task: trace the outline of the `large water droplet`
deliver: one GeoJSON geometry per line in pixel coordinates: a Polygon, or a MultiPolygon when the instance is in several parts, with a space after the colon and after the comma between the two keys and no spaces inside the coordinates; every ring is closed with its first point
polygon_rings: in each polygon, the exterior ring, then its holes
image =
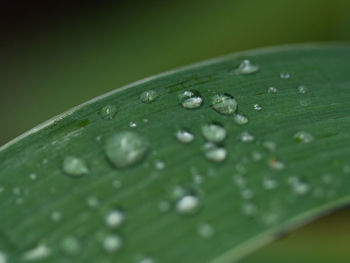
{"type": "Polygon", "coordinates": [[[189,143],[193,141],[194,139],[194,135],[190,132],[186,130],[180,130],[176,132],[176,138],[177,138],[179,142],[184,143],[189,143]]]}
{"type": "Polygon", "coordinates": [[[108,105],[104,106],[101,110],[100,113],[101,118],[107,120],[112,120],[115,116],[117,112],[117,107],[114,105],[108,105]]]}
{"type": "Polygon", "coordinates": [[[215,95],[212,99],[212,107],[219,113],[225,115],[233,115],[235,112],[237,108],[237,102],[231,95],[227,94],[217,94],[219,95],[215,95]]]}
{"type": "Polygon", "coordinates": [[[146,90],[148,91],[144,91],[140,96],[140,100],[144,103],[150,103],[156,100],[158,96],[157,92],[153,90],[146,90]]]}
{"type": "Polygon", "coordinates": [[[249,120],[248,119],[247,117],[241,114],[237,114],[234,116],[234,120],[236,124],[241,125],[247,124],[249,120]]]}
{"type": "Polygon", "coordinates": [[[218,143],[223,141],[226,137],[226,130],[221,125],[214,123],[210,123],[212,124],[207,124],[203,126],[202,127],[202,133],[205,139],[210,142],[218,143]]]}
{"type": "Polygon", "coordinates": [[[42,244],[24,253],[22,258],[26,261],[35,261],[46,258],[47,257],[51,254],[51,249],[46,246],[47,245],[42,244]]]}
{"type": "Polygon", "coordinates": [[[67,254],[78,254],[80,250],[80,244],[77,238],[73,236],[68,236],[64,238],[61,243],[62,250],[67,254]]]}
{"type": "Polygon", "coordinates": [[[213,162],[219,163],[225,160],[227,156],[227,150],[224,148],[216,145],[212,143],[206,143],[203,148],[204,154],[206,158],[207,159],[213,162]]]}
{"type": "Polygon", "coordinates": [[[117,235],[111,235],[113,234],[106,236],[103,241],[103,247],[106,252],[111,253],[115,252],[121,249],[123,245],[123,242],[121,237],[117,235]]]}
{"type": "Polygon", "coordinates": [[[85,161],[84,161],[80,158],[72,156],[67,156],[69,157],[64,158],[63,163],[63,171],[67,174],[73,176],[81,176],[89,173],[89,169],[87,167],[85,161]]]}
{"type": "Polygon", "coordinates": [[[187,90],[185,91],[179,95],[180,102],[183,107],[187,109],[194,109],[200,107],[203,101],[203,100],[199,92],[195,90],[187,90]]]}
{"type": "Polygon", "coordinates": [[[136,128],[137,127],[137,123],[133,121],[129,123],[129,127],[132,128],[136,128]]]}
{"type": "Polygon", "coordinates": [[[105,149],[107,157],[114,166],[118,168],[122,168],[131,166],[141,161],[145,156],[148,150],[148,145],[147,141],[136,132],[128,131],[124,131],[116,134],[107,140],[105,149]]]}
{"type": "Polygon", "coordinates": [[[177,202],[176,206],[176,210],[178,213],[187,215],[189,214],[193,214],[198,211],[200,204],[199,198],[197,196],[193,195],[185,195],[177,202]]]}
{"type": "Polygon", "coordinates": [[[249,60],[245,59],[247,60],[243,60],[239,66],[235,71],[238,74],[242,75],[246,75],[256,73],[260,69],[259,65],[253,64],[249,60]]]}
{"type": "Polygon", "coordinates": [[[312,142],[314,139],[314,137],[309,133],[304,131],[300,131],[296,133],[295,133],[293,137],[297,142],[308,143],[312,142]]]}
{"type": "Polygon", "coordinates": [[[105,218],[105,223],[107,227],[112,228],[116,228],[120,227],[123,223],[125,219],[125,217],[124,212],[123,212],[120,210],[113,210],[108,213],[105,218]]]}

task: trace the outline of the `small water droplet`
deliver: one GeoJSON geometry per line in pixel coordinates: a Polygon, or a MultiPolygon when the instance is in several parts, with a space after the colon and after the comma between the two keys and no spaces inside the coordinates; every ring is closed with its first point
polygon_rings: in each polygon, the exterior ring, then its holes
{"type": "Polygon", "coordinates": [[[310,105],[311,105],[312,101],[311,100],[307,98],[308,99],[300,99],[299,102],[300,106],[306,107],[310,105]]]}
{"type": "Polygon", "coordinates": [[[218,143],[223,141],[226,137],[226,130],[221,125],[214,123],[210,123],[212,124],[207,124],[202,126],[202,133],[205,139],[210,142],[218,143]]]}
{"type": "Polygon", "coordinates": [[[144,103],[150,103],[156,100],[158,96],[157,92],[154,90],[146,90],[148,91],[144,91],[140,96],[140,100],[144,103]]]}
{"type": "Polygon", "coordinates": [[[124,212],[123,212],[120,210],[115,210],[108,212],[105,218],[105,223],[107,227],[114,229],[119,227],[124,223],[125,217],[124,212]]]}
{"type": "Polygon", "coordinates": [[[242,198],[248,200],[253,198],[254,196],[254,192],[250,189],[243,189],[241,193],[242,198]]]}
{"type": "Polygon", "coordinates": [[[158,170],[163,170],[166,166],[165,162],[158,160],[156,160],[154,164],[155,165],[155,169],[158,170]]]}
{"type": "Polygon", "coordinates": [[[78,254],[78,253],[80,250],[81,249],[79,241],[76,237],[72,236],[66,236],[61,242],[61,247],[64,253],[72,255],[74,254],[78,254]]]}
{"type": "Polygon", "coordinates": [[[269,167],[273,170],[277,171],[281,171],[285,169],[285,165],[284,162],[281,161],[274,157],[270,157],[272,158],[269,158],[268,163],[269,167]]]}
{"type": "Polygon", "coordinates": [[[131,166],[141,161],[145,157],[148,150],[148,144],[146,140],[137,133],[130,131],[123,131],[125,132],[120,132],[109,138],[106,144],[105,151],[107,156],[109,160],[115,167],[119,168],[123,168],[131,166]]]}
{"type": "Polygon", "coordinates": [[[193,195],[185,195],[177,202],[176,207],[176,211],[181,214],[187,215],[189,214],[193,214],[198,211],[200,204],[199,198],[197,196],[193,195]]]}
{"type": "Polygon", "coordinates": [[[333,180],[332,175],[330,174],[324,174],[322,177],[322,181],[326,184],[330,184],[333,180]]]}
{"type": "Polygon", "coordinates": [[[237,174],[233,176],[233,179],[237,186],[241,188],[245,187],[246,186],[246,182],[245,178],[241,175],[239,174],[237,174]]]}
{"type": "Polygon", "coordinates": [[[179,142],[184,143],[189,143],[193,141],[194,139],[194,135],[190,132],[186,130],[178,130],[176,133],[176,138],[177,138],[179,142]]]}
{"type": "Polygon", "coordinates": [[[216,145],[212,143],[206,143],[203,148],[206,159],[210,160],[210,161],[218,163],[223,161],[226,159],[227,155],[227,150],[224,148],[216,145]]]}
{"type": "Polygon", "coordinates": [[[86,201],[86,202],[88,206],[89,207],[94,209],[98,208],[99,204],[99,200],[95,197],[93,196],[91,196],[87,198],[86,201]]]}
{"type": "Polygon", "coordinates": [[[248,132],[246,131],[242,133],[240,139],[241,137],[241,141],[244,142],[251,142],[255,140],[254,136],[248,132]]]}
{"type": "Polygon", "coordinates": [[[257,214],[258,210],[255,204],[250,202],[246,202],[248,203],[244,203],[242,207],[242,212],[247,216],[255,216],[257,214]]]}
{"type": "Polygon", "coordinates": [[[7,255],[3,252],[0,251],[0,263],[7,263],[7,255]]]}
{"type": "Polygon", "coordinates": [[[107,120],[112,120],[115,116],[117,112],[117,107],[114,105],[108,105],[104,106],[101,110],[100,113],[101,118],[107,120]]]}
{"type": "Polygon", "coordinates": [[[148,257],[146,258],[141,259],[138,263],[155,263],[157,262],[153,259],[148,257]]]}
{"type": "Polygon", "coordinates": [[[250,63],[250,60],[246,59],[247,60],[243,60],[239,66],[235,71],[237,74],[242,75],[246,75],[256,73],[260,69],[259,65],[250,63]]]}
{"type": "Polygon", "coordinates": [[[257,151],[253,151],[252,154],[252,159],[255,161],[260,161],[263,157],[262,153],[261,153],[257,151]]]}
{"type": "Polygon", "coordinates": [[[164,201],[164,200],[159,203],[159,208],[161,212],[166,212],[170,210],[170,203],[168,201],[164,201]]]}
{"type": "Polygon", "coordinates": [[[89,173],[89,170],[86,165],[85,161],[84,161],[80,158],[72,156],[67,156],[69,157],[64,158],[63,163],[63,171],[67,174],[73,176],[80,176],[85,175],[89,173]]]}
{"type": "Polygon", "coordinates": [[[308,183],[304,180],[298,177],[291,177],[288,179],[288,183],[291,185],[292,191],[293,193],[300,196],[306,195],[309,192],[310,188],[308,183]]]}
{"type": "Polygon", "coordinates": [[[276,180],[270,177],[264,177],[262,181],[263,188],[266,190],[271,190],[277,188],[278,184],[276,180]]]}
{"type": "Polygon", "coordinates": [[[57,222],[61,220],[62,216],[61,212],[57,211],[53,211],[55,212],[52,212],[51,217],[52,221],[57,222]]]}
{"type": "Polygon", "coordinates": [[[51,249],[49,248],[44,244],[41,244],[36,247],[28,251],[23,254],[23,260],[28,261],[35,261],[43,259],[47,257],[51,254],[51,249]]]}
{"type": "Polygon", "coordinates": [[[123,242],[121,237],[117,235],[112,235],[112,234],[106,236],[103,241],[103,247],[106,252],[111,253],[115,252],[121,249],[123,245],[123,242]]]}
{"type": "Polygon", "coordinates": [[[21,193],[21,189],[18,187],[14,187],[12,190],[13,194],[16,195],[20,195],[21,193]]]}
{"type": "Polygon", "coordinates": [[[300,94],[303,94],[307,93],[308,89],[305,85],[301,85],[297,87],[297,89],[300,94]]]}
{"type": "Polygon", "coordinates": [[[249,120],[248,119],[247,117],[241,114],[237,114],[234,116],[234,120],[236,124],[241,125],[247,124],[249,120]]]}
{"type": "Polygon", "coordinates": [[[254,104],[253,107],[253,109],[257,111],[261,111],[262,110],[262,106],[261,106],[258,104],[254,104]]]}
{"type": "Polygon", "coordinates": [[[274,94],[278,92],[277,88],[273,87],[269,87],[267,92],[269,93],[273,93],[274,94]]]}
{"type": "Polygon", "coordinates": [[[297,142],[305,143],[309,143],[313,141],[314,139],[314,137],[309,133],[304,131],[300,131],[296,133],[295,133],[293,137],[297,142]]]}
{"type": "Polygon", "coordinates": [[[198,234],[203,238],[207,239],[211,238],[214,234],[214,230],[212,226],[211,225],[207,223],[202,223],[204,224],[200,224],[198,228],[198,234]]]}
{"type": "Polygon", "coordinates": [[[130,122],[129,125],[130,128],[136,128],[137,126],[136,122],[130,122]]]}
{"type": "Polygon", "coordinates": [[[291,77],[289,73],[287,72],[284,72],[280,73],[280,78],[283,79],[289,79],[291,77]]]}
{"type": "Polygon", "coordinates": [[[114,180],[112,183],[113,187],[117,189],[120,188],[122,184],[121,183],[119,180],[114,180]]]}
{"type": "Polygon", "coordinates": [[[182,106],[187,109],[194,109],[200,107],[203,101],[203,100],[199,92],[195,90],[187,90],[185,91],[179,95],[179,98],[182,106]]]}
{"type": "Polygon", "coordinates": [[[32,180],[36,180],[37,179],[37,175],[33,173],[31,173],[30,175],[29,173],[29,178],[32,180]]]}
{"type": "Polygon", "coordinates": [[[212,106],[214,110],[221,114],[226,115],[233,115],[235,112],[237,108],[237,102],[231,95],[227,94],[216,94],[212,99],[212,106]]]}
{"type": "Polygon", "coordinates": [[[264,144],[263,145],[268,151],[273,152],[276,150],[277,146],[275,142],[271,141],[266,141],[262,143],[264,144]]]}

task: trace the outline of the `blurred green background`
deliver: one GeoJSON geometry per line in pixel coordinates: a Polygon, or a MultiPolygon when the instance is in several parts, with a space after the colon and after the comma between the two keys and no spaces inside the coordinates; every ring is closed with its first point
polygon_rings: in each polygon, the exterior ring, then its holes
{"type": "MultiPolygon", "coordinates": [[[[308,42],[345,41],[350,39],[350,0],[251,0],[211,1],[207,0],[169,1],[139,1],[124,1],[85,3],[64,3],[57,1],[5,1],[0,11],[1,30],[0,53],[0,121],[1,125],[0,145],[53,116],[96,96],[142,78],[191,63],[237,51],[274,45],[308,42]]],[[[350,262],[350,256],[347,250],[350,243],[350,210],[344,210],[301,229],[254,254],[242,262],[248,263],[281,262],[318,262],[350,262]]]]}

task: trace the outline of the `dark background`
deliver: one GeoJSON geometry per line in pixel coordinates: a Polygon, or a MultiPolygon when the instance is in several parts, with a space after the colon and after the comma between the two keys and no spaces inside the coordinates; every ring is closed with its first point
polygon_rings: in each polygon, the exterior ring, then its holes
{"type": "MultiPolygon", "coordinates": [[[[0,145],[53,116],[96,96],[142,78],[187,64],[237,51],[273,45],[308,42],[345,41],[350,38],[350,0],[251,0],[211,1],[207,0],[169,1],[116,1],[112,3],[104,1],[63,3],[62,1],[21,1],[2,1],[0,12],[0,113],[0,145]]],[[[350,262],[348,251],[350,241],[349,210],[343,210],[306,227],[254,254],[243,262],[249,263],[256,262],[309,262],[350,262]]]]}

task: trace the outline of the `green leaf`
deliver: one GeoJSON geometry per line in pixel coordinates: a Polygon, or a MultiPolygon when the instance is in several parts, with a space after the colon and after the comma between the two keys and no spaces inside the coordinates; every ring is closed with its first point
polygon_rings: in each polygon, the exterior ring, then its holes
{"type": "Polygon", "coordinates": [[[140,81],[97,98],[58,116],[2,147],[0,151],[0,252],[11,262],[39,261],[46,262],[137,262],[151,257],[156,262],[197,262],[226,263],[233,262],[274,239],[279,235],[349,202],[350,170],[350,89],[350,47],[345,45],[305,45],[244,52],[202,63],[140,81]],[[238,74],[237,68],[245,58],[260,66],[260,71],[245,75],[238,74]],[[181,144],[174,135],[182,129],[194,135],[193,141],[181,144]],[[249,122],[238,126],[232,113],[237,105],[237,113],[248,117],[249,122]],[[204,102],[197,108],[188,99],[200,97],[204,102]],[[229,94],[221,101],[216,97],[213,109],[212,98],[219,94],[229,94]],[[141,101],[140,94],[151,89],[151,99],[145,92],[141,101]],[[205,138],[213,140],[212,144],[205,146],[205,138]],[[190,95],[180,96],[185,91],[192,91],[190,95]],[[232,107],[227,111],[219,103],[232,107]],[[188,110],[181,105],[192,106],[188,110]],[[224,149],[228,155],[224,161],[224,149]],[[204,126],[212,123],[217,126],[204,126]]]}

